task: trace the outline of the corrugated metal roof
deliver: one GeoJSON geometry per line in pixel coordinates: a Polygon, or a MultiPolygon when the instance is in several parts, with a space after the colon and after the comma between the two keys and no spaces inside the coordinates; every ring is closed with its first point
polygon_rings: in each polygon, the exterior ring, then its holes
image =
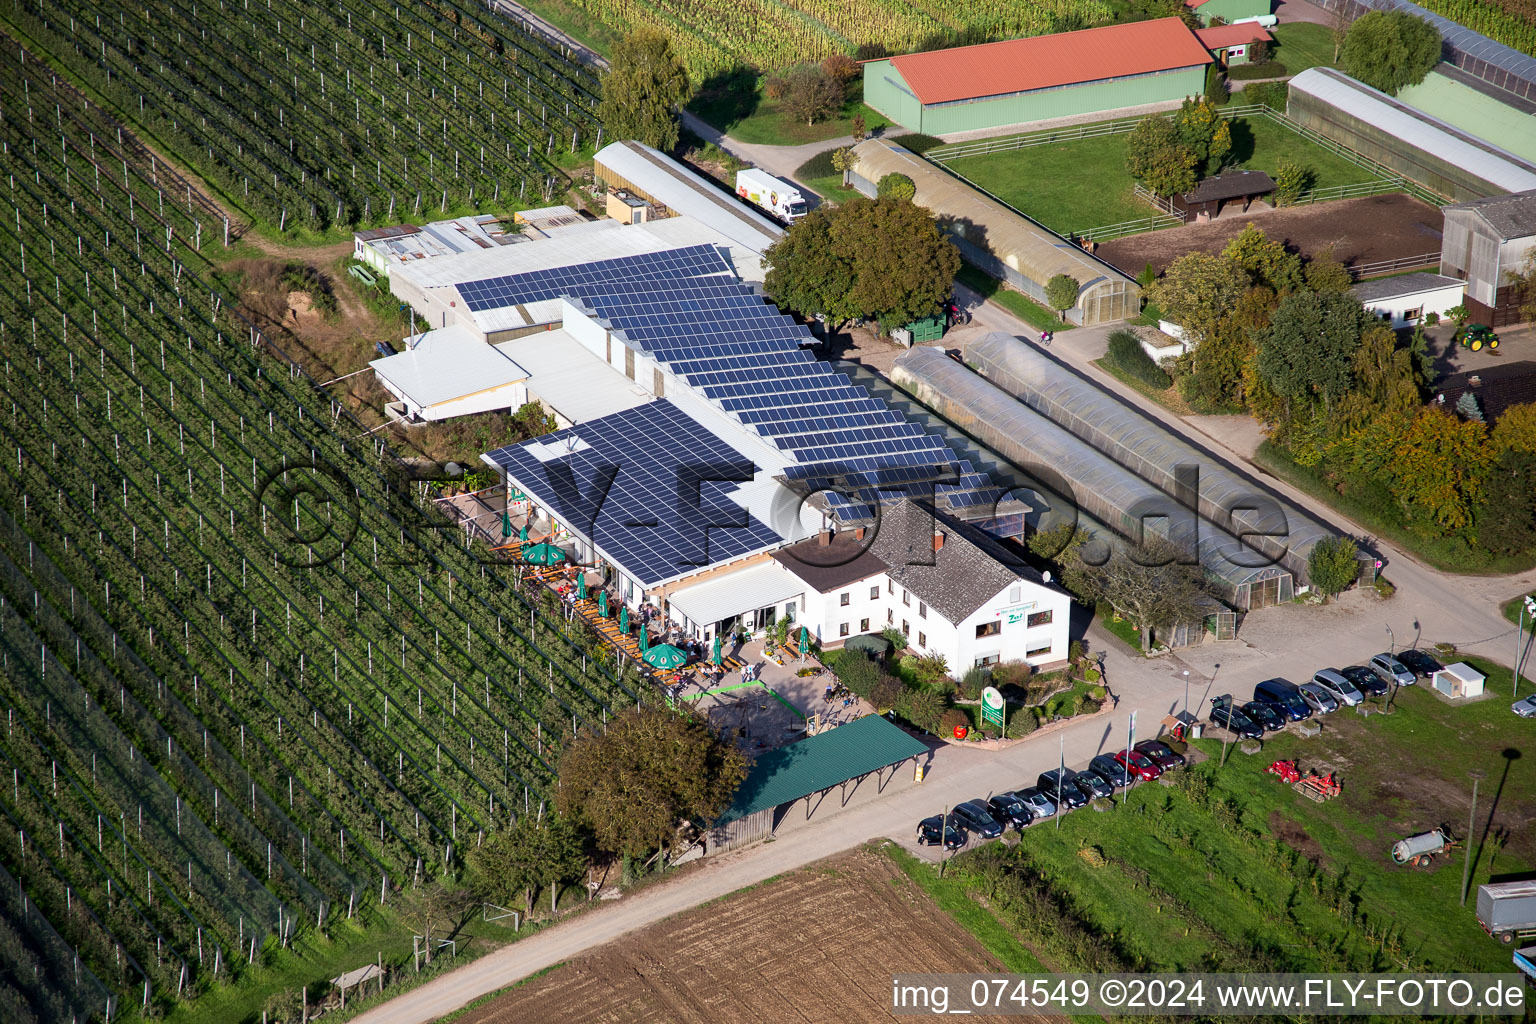
{"type": "Polygon", "coordinates": [[[760,253],[783,236],[783,229],[664,153],[638,141],[628,140],[612,143],[595,154],[594,162],[599,178],[605,168],[673,211],[699,219],[733,240],[760,253]]]}
{"type": "Polygon", "coordinates": [[[1290,79],[1291,94],[1304,93],[1327,103],[1349,115],[1453,164],[1500,188],[1512,192],[1536,188],[1536,166],[1508,152],[1415,109],[1332,68],[1313,67],[1290,79]]]}
{"type": "Polygon", "coordinates": [[[891,61],[922,104],[933,104],[1004,95],[1209,64],[1212,57],[1179,18],[1166,18],[891,57],[891,61]]]}
{"type": "Polygon", "coordinates": [[[927,752],[927,746],[878,715],[867,715],[852,722],[760,755],[735,795],[732,806],[716,821],[717,826],[784,804],[927,752]]]}
{"type": "Polygon", "coordinates": [[[741,613],[779,604],[803,594],[806,585],[776,561],[769,561],[673,592],[668,598],[669,603],[695,623],[706,624],[726,619],[741,613]]]}
{"type": "Polygon", "coordinates": [[[505,354],[463,326],[453,325],[423,334],[417,345],[407,352],[371,361],[370,366],[382,377],[386,378],[413,402],[424,408],[527,379],[529,373],[505,354]]]}
{"type": "Polygon", "coordinates": [[[1454,287],[1464,287],[1465,281],[1432,273],[1414,273],[1364,282],[1352,286],[1352,291],[1363,303],[1390,298],[1400,297],[1454,287]]]}
{"type": "Polygon", "coordinates": [[[1536,235],[1536,188],[1521,192],[1478,199],[1445,207],[1445,211],[1464,210],[1474,213],[1488,225],[1504,241],[1536,235]]]}
{"type": "Polygon", "coordinates": [[[1080,282],[1079,304],[1087,309],[1095,289],[1122,288],[1134,295],[1140,290],[1131,278],[1053,233],[912,152],[886,139],[869,139],[854,148],[857,174],[873,183],[892,171],[911,177],[916,187],[914,202],[934,213],[941,223],[986,249],[1009,267],[1043,287],[1056,274],[1068,275],[1080,282]]]}
{"type": "Polygon", "coordinates": [[[1247,22],[1215,26],[1195,30],[1195,34],[1202,44],[1209,50],[1246,44],[1256,39],[1271,41],[1272,37],[1269,32],[1257,23],[1247,22]]]}

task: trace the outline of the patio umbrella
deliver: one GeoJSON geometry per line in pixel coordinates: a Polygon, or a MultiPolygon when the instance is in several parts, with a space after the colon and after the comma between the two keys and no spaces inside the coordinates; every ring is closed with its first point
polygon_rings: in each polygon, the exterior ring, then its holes
{"type": "Polygon", "coordinates": [[[807,654],[809,645],[808,634],[808,629],[803,625],[799,642],[799,652],[802,658],[807,654]]]}
{"type": "Polygon", "coordinates": [[[606,590],[599,592],[598,603],[600,615],[604,619],[608,618],[609,610],[608,598],[606,590]]]}
{"type": "Polygon", "coordinates": [[[585,578],[585,572],[579,572],[577,578],[577,598],[584,601],[588,599],[588,595],[587,584],[585,578]]]}
{"type": "Polygon", "coordinates": [[[540,543],[524,549],[522,553],[524,563],[539,565],[555,565],[564,562],[566,558],[565,551],[546,543],[540,543]]]}
{"type": "Polygon", "coordinates": [[[523,544],[527,544],[529,537],[529,529],[526,521],[519,531],[519,542],[523,544]]]}
{"type": "Polygon", "coordinates": [[[503,539],[509,539],[512,533],[512,529],[509,512],[504,510],[502,521],[502,535],[503,539]]]}
{"type": "Polygon", "coordinates": [[[711,661],[716,667],[723,665],[722,638],[717,634],[714,639],[711,656],[711,661]]]}
{"type": "Polygon", "coordinates": [[[658,644],[645,652],[642,657],[645,662],[657,668],[667,670],[678,668],[686,662],[688,657],[685,651],[675,646],[668,644],[658,644]]]}
{"type": "Polygon", "coordinates": [[[621,634],[627,636],[629,631],[629,615],[627,606],[621,606],[619,613],[619,628],[621,634]]]}
{"type": "Polygon", "coordinates": [[[642,622],[639,629],[638,642],[639,649],[643,653],[647,650],[648,642],[646,625],[642,622]]]}

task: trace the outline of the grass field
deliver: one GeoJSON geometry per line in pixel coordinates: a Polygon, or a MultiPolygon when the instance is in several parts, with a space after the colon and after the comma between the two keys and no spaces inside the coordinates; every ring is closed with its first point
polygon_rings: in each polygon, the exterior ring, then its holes
{"type": "Polygon", "coordinates": [[[1304,22],[1294,22],[1277,25],[1269,31],[1276,41],[1272,58],[1284,64],[1289,73],[1293,75],[1315,66],[1332,66],[1334,48],[1331,30],[1327,26],[1304,22]]]}
{"type": "Polygon", "coordinates": [[[1267,739],[1262,753],[1249,757],[1230,748],[1223,768],[1219,741],[1198,741],[1206,759],[1175,786],[1140,785],[1111,813],[1073,812],[1056,825],[1026,830],[1015,852],[995,844],[956,858],[943,885],[962,883],[1013,929],[1035,955],[1057,970],[1105,966],[1083,960],[1090,954],[1107,955],[1134,969],[1342,970],[1505,969],[1509,952],[1481,931],[1470,905],[1459,905],[1464,849],[1422,871],[1394,866],[1388,853],[1395,840],[1443,824],[1465,837],[1471,794],[1468,768],[1485,770],[1471,839],[1472,885],[1527,872],[1536,862],[1532,765],[1517,752],[1529,743],[1529,726],[1508,711],[1509,671],[1474,661],[1488,675],[1489,699],[1454,707],[1420,685],[1400,691],[1395,715],[1361,718],[1345,711],[1329,716],[1322,736],[1309,740],[1287,734],[1267,739]],[[1343,795],[1325,804],[1312,804],[1263,770],[1281,756],[1341,774],[1343,795]],[[1028,899],[1010,900],[1007,876],[1028,889],[1028,899]]]}
{"type": "MultiPolygon", "coordinates": [[[[1125,167],[1126,133],[1007,151],[951,161],[946,166],[1054,231],[1065,234],[1154,215],[1156,210],[1133,196],[1134,179],[1125,167]]],[[[1283,161],[1298,160],[1313,168],[1317,189],[1370,181],[1376,174],[1305,140],[1268,117],[1235,117],[1232,122],[1233,147],[1227,162],[1241,168],[1274,173],[1283,161]]]]}
{"type": "Polygon", "coordinates": [[[765,95],[763,79],[745,71],[714,78],[703,85],[688,106],[689,110],[736,141],[752,144],[795,145],[829,140],[851,134],[853,116],[863,114],[867,132],[893,123],[862,102],[862,81],[852,82],[840,116],[811,125],[790,117],[765,95]]]}
{"type": "Polygon", "coordinates": [[[1071,329],[1074,325],[1061,320],[1052,312],[1015,289],[1009,287],[969,263],[963,263],[957,278],[959,282],[975,291],[984,298],[994,301],[1037,330],[1059,331],[1071,329]]]}

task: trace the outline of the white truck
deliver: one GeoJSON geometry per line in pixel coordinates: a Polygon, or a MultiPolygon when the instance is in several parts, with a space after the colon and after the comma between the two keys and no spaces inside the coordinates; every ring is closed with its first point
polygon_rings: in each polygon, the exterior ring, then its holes
{"type": "Polygon", "coordinates": [[[789,224],[807,213],[807,205],[801,193],[792,185],[757,168],[750,168],[738,171],[736,179],[736,189],[738,196],[767,212],[780,221],[789,224]]]}

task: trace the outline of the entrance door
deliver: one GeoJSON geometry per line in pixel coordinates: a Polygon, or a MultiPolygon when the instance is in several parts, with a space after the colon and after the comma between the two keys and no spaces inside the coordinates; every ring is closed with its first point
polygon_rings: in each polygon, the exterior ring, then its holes
{"type": "Polygon", "coordinates": [[[1273,606],[1279,603],[1281,578],[1277,576],[1250,584],[1250,610],[1273,606]]]}

